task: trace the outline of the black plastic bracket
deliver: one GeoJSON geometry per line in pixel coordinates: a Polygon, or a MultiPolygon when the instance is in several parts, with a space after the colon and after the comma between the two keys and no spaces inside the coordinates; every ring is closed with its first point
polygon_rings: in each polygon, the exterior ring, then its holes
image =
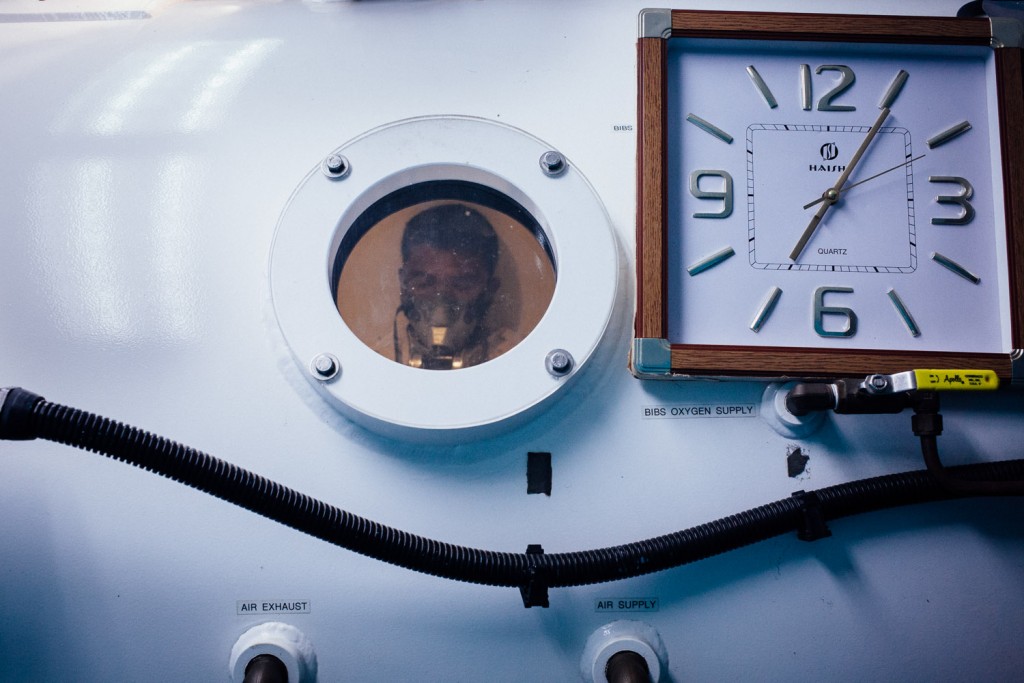
{"type": "MultiPolygon", "coordinates": [[[[529,608],[537,606],[547,608],[549,607],[548,586],[543,576],[544,572],[542,568],[533,566],[529,568],[529,578],[527,582],[519,587],[524,607],[529,608]]],[[[529,544],[526,551],[526,555],[541,555],[545,552],[540,544],[529,544]]]]}
{"type": "Polygon", "coordinates": [[[912,417],[912,428],[916,436],[938,436],[942,434],[943,428],[942,416],[940,412],[939,397],[936,392],[921,392],[913,407],[915,413],[912,417]]]}
{"type": "Polygon", "coordinates": [[[815,492],[807,492],[800,490],[791,495],[798,502],[801,522],[796,534],[799,539],[805,541],[813,541],[832,536],[831,532],[826,523],[820,500],[815,492]]]}

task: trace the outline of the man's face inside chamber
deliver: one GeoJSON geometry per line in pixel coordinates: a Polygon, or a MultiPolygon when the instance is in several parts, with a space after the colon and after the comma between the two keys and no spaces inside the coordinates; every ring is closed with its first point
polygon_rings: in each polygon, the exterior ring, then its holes
{"type": "Polygon", "coordinates": [[[396,336],[409,335],[407,340],[396,339],[396,349],[408,346],[402,362],[427,369],[455,369],[477,364],[488,359],[488,334],[484,322],[492,297],[500,285],[494,274],[498,256],[498,241],[493,228],[484,216],[464,204],[446,204],[427,209],[413,216],[407,224],[402,239],[402,263],[399,273],[401,292],[400,316],[404,314],[404,329],[396,329],[396,336]]]}

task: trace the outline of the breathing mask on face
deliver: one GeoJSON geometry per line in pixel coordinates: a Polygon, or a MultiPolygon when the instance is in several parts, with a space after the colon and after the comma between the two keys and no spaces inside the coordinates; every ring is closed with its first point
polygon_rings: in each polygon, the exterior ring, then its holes
{"type": "Polygon", "coordinates": [[[400,311],[406,315],[410,362],[428,369],[456,368],[464,366],[466,352],[475,345],[481,343],[481,323],[489,304],[490,296],[486,291],[467,305],[442,294],[426,297],[414,297],[403,287],[400,311]]]}

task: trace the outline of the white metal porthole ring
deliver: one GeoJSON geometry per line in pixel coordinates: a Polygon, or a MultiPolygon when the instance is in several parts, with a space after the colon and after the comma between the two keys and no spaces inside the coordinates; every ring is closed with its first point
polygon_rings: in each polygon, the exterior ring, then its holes
{"type": "Polygon", "coordinates": [[[385,435],[422,442],[450,442],[512,426],[567,384],[592,355],[605,331],[615,302],[618,266],[615,240],[607,214],[590,185],[564,157],[536,138],[508,126],[480,119],[447,116],[410,119],[377,128],[337,148],[304,178],[281,213],[271,251],[270,286],[276,319],[299,368],[327,401],[352,420],[385,435]],[[414,353],[408,361],[399,339],[407,322],[403,317],[398,274],[404,266],[398,243],[402,227],[418,210],[449,203],[486,216],[500,233],[499,274],[492,279],[522,330],[495,356],[468,362],[456,358],[451,370],[428,369],[414,353]],[[547,261],[554,280],[544,284],[546,306],[539,307],[530,289],[534,263],[547,261]],[[343,286],[345,258],[356,259],[356,248],[365,254],[359,275],[343,286]],[[513,241],[533,244],[534,252],[517,258],[513,241]],[[388,219],[397,226],[378,229],[388,219]]]}

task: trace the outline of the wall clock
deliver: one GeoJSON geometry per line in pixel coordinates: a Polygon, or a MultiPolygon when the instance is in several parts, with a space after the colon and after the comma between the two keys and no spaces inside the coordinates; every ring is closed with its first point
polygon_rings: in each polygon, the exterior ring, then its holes
{"type": "Polygon", "coordinates": [[[649,10],[640,15],[639,86],[637,312],[630,368],[640,377],[838,377],[930,367],[989,368],[1008,381],[1024,344],[1024,103],[1019,24],[1013,20],[649,10]]]}

